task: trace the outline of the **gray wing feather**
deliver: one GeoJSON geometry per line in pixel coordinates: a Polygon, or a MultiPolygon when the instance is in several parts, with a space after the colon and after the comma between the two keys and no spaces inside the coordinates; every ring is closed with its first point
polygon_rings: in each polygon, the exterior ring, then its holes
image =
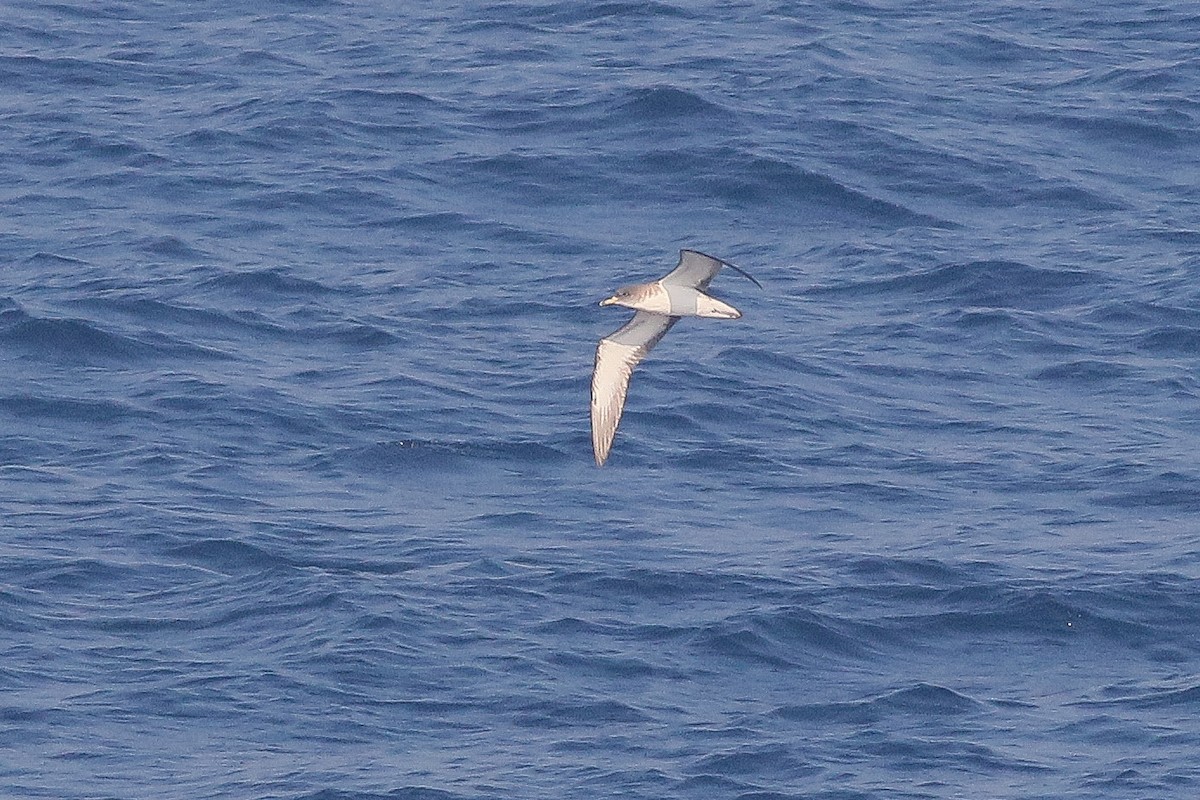
{"type": "Polygon", "coordinates": [[[598,344],[592,381],[591,418],[594,456],[597,465],[602,466],[608,457],[625,404],[630,378],[635,367],[680,318],[639,311],[628,323],[608,336],[602,338],[598,344]]]}
{"type": "Polygon", "coordinates": [[[730,263],[697,251],[685,249],[680,251],[680,260],[676,268],[662,278],[662,282],[684,285],[703,290],[707,288],[723,266],[727,266],[746,277],[761,288],[761,284],[748,273],[730,263]]]}

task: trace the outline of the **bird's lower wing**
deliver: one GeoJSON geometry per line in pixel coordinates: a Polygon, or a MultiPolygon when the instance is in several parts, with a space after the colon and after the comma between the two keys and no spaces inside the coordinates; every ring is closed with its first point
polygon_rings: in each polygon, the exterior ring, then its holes
{"type": "Polygon", "coordinates": [[[639,311],[628,323],[598,343],[592,380],[591,417],[593,447],[596,464],[601,467],[608,457],[623,410],[633,369],[676,322],[679,318],[639,311]]]}

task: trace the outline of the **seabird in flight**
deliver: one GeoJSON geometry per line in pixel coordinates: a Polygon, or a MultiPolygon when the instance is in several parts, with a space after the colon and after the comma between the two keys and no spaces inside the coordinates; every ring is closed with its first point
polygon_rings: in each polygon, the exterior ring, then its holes
{"type": "Polygon", "coordinates": [[[683,249],[676,268],[659,280],[621,288],[612,296],[600,302],[600,306],[619,305],[634,309],[636,313],[629,322],[598,342],[592,379],[591,414],[593,449],[597,466],[602,466],[608,457],[624,406],[633,369],[682,316],[739,319],[741,312],[704,291],[723,266],[731,268],[762,287],[752,276],[730,263],[694,250],[683,249]]]}

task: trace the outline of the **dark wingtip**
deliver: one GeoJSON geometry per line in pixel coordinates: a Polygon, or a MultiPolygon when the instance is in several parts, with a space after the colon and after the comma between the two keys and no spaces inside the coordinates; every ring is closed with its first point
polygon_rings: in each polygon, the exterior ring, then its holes
{"type": "Polygon", "coordinates": [[[748,279],[755,284],[758,288],[763,289],[762,284],[755,278],[751,274],[731,263],[722,261],[724,265],[734,270],[748,279]]]}
{"type": "Polygon", "coordinates": [[[683,248],[681,251],[681,259],[684,252],[691,252],[719,262],[723,265],[732,269],[747,278],[759,288],[763,289],[762,284],[749,273],[737,266],[725,260],[691,248],[683,248]]]}

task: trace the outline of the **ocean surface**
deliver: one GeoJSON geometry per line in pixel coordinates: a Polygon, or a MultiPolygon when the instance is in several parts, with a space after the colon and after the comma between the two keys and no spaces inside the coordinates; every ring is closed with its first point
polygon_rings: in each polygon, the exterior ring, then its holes
{"type": "Polygon", "coordinates": [[[102,2],[6,0],[0,25],[0,797],[97,800],[455,800],[1005,798],[1187,798],[1200,796],[1200,13],[1195,3],[900,0],[687,2],[102,2]],[[595,344],[630,316],[596,304],[618,286],[663,275],[687,246],[748,270],[764,289],[726,269],[710,290],[745,313],[740,321],[682,320],[638,369],[609,464],[594,466],[587,413],[595,344]]]}

